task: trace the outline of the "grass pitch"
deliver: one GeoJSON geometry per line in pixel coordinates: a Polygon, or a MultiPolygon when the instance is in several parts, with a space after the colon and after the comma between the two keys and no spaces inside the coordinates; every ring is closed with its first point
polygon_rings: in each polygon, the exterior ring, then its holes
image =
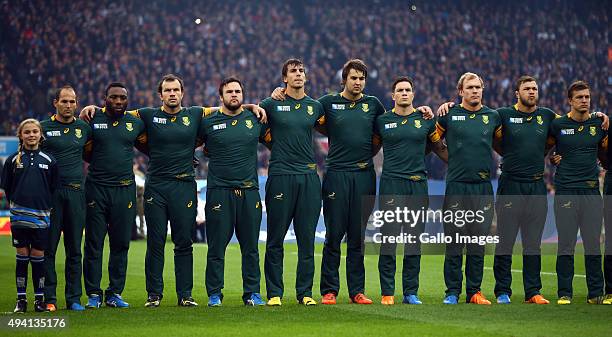
{"type": "MultiPolygon", "coordinates": [[[[342,287],[337,305],[308,307],[296,305],[294,286],[297,249],[296,244],[287,244],[285,252],[285,294],[282,307],[244,307],[241,298],[240,252],[236,243],[228,247],[226,259],[226,277],[223,307],[208,308],[204,285],[204,271],[207,246],[203,244],[194,244],[194,297],[201,305],[196,308],[177,307],[174,286],[172,242],[166,244],[165,295],[160,308],[152,309],[143,307],[146,298],[144,268],[145,241],[133,242],[130,251],[127,283],[123,298],[132,305],[129,309],[102,308],[79,313],[63,310],[63,273],[58,273],[58,312],[39,314],[29,312],[25,315],[11,315],[15,298],[14,270],[15,266],[15,250],[11,246],[9,237],[0,237],[0,309],[4,323],[8,317],[30,318],[43,317],[66,317],[69,327],[59,330],[30,329],[14,330],[0,326],[0,336],[38,336],[58,334],[80,336],[259,336],[409,336],[609,336],[612,328],[612,306],[586,305],[586,288],[582,258],[576,258],[576,268],[574,305],[566,306],[556,305],[556,293],[555,256],[549,255],[543,256],[543,293],[553,304],[541,306],[523,304],[521,261],[520,256],[515,256],[513,267],[513,304],[485,306],[469,305],[463,303],[453,306],[441,305],[445,289],[442,272],[443,256],[424,256],[422,260],[419,294],[425,305],[413,306],[401,304],[401,285],[399,260],[396,287],[396,306],[381,306],[376,256],[366,256],[366,293],[376,302],[369,306],[348,304],[343,261],[341,273],[342,287]]],[[[483,292],[490,300],[494,300],[493,287],[492,256],[486,256],[483,292]]],[[[322,244],[317,244],[316,251],[315,299],[319,302],[318,289],[322,244]]],[[[57,271],[64,271],[63,250],[59,246],[57,271]]],[[[260,245],[260,256],[262,268],[262,293],[265,297],[265,283],[263,277],[263,263],[264,245],[260,245]]],[[[108,276],[104,275],[102,289],[106,286],[108,276]]],[[[29,294],[30,312],[32,307],[32,295],[29,294]]],[[[28,293],[32,292],[30,279],[28,293]]]]}

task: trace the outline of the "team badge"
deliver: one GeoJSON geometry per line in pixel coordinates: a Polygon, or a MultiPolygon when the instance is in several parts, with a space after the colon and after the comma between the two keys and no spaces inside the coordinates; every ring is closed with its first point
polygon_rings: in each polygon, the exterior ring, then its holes
{"type": "Polygon", "coordinates": [[[369,111],[369,107],[367,103],[362,103],[362,109],[364,112],[368,112],[369,111]]]}
{"type": "Polygon", "coordinates": [[[307,111],[308,115],[312,115],[314,114],[314,110],[312,106],[308,105],[310,106],[307,106],[307,111]]]}
{"type": "Polygon", "coordinates": [[[81,129],[76,128],[75,131],[75,136],[78,138],[82,138],[82,133],[81,129]]]}
{"type": "Polygon", "coordinates": [[[539,115],[535,118],[537,119],[537,123],[540,125],[544,124],[543,123],[543,119],[541,115],[540,117],[539,115]]]}
{"type": "Polygon", "coordinates": [[[189,126],[190,124],[190,122],[189,117],[185,116],[183,117],[182,118],[182,122],[185,126],[189,126]]]}
{"type": "Polygon", "coordinates": [[[482,116],[482,120],[484,124],[488,124],[489,123],[489,119],[487,115],[483,115],[485,116],[482,116]]]}
{"type": "Polygon", "coordinates": [[[65,128],[63,131],[64,134],[67,134],[69,132],[69,128],[65,128]]]}
{"type": "Polygon", "coordinates": [[[115,121],[111,124],[115,127],[118,126],[119,122],[117,121],[115,121]]]}
{"type": "Polygon", "coordinates": [[[232,121],[231,125],[233,126],[237,125],[238,121],[237,120],[233,120],[235,121],[232,121]]]}
{"type": "Polygon", "coordinates": [[[421,126],[421,121],[419,120],[415,120],[415,127],[417,128],[421,128],[422,124],[421,126]]]}
{"type": "Polygon", "coordinates": [[[296,104],[294,108],[296,109],[294,110],[297,110],[301,108],[301,104],[299,103],[297,104],[296,104]]]}
{"type": "Polygon", "coordinates": [[[126,129],[129,131],[133,131],[133,124],[131,122],[127,122],[126,125],[126,129]]]}
{"type": "Polygon", "coordinates": [[[249,129],[251,129],[253,126],[253,124],[251,120],[246,120],[245,123],[246,123],[246,127],[249,129]]]}
{"type": "Polygon", "coordinates": [[[589,132],[591,136],[595,136],[596,134],[596,127],[594,126],[590,126],[589,131],[589,132]]]}

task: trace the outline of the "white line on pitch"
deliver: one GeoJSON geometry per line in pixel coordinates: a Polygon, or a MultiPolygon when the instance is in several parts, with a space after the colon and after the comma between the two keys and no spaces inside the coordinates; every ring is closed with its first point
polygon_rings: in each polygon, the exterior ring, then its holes
{"type": "MultiPolygon", "coordinates": [[[[557,274],[558,273],[550,272],[540,272],[541,275],[545,275],[556,276],[557,274]]],[[[511,268],[511,272],[516,273],[522,273],[522,270],[512,269],[511,268]]],[[[575,274],[574,277],[586,278],[586,275],[579,274],[575,274]]],[[[484,269],[489,270],[493,270],[493,268],[491,267],[484,267],[484,269]]]]}

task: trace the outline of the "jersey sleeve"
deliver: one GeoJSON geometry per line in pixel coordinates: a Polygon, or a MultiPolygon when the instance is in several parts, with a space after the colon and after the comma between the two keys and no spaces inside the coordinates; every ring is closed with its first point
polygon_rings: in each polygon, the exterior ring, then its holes
{"type": "Polygon", "coordinates": [[[5,192],[6,197],[10,202],[10,196],[12,191],[10,190],[12,185],[13,165],[13,159],[16,154],[8,157],[4,163],[4,164],[1,176],[1,183],[0,183],[2,188],[5,192]]]}
{"type": "Polygon", "coordinates": [[[377,116],[383,115],[385,113],[385,109],[383,105],[378,98],[375,97],[375,102],[376,112],[375,112],[377,116]]]}
{"type": "Polygon", "coordinates": [[[436,128],[437,122],[438,117],[434,117],[434,118],[431,122],[428,129],[428,139],[431,143],[435,143],[440,141],[442,139],[437,131],[437,126],[436,128]]]}
{"type": "Polygon", "coordinates": [[[446,115],[439,117],[435,124],[436,132],[439,138],[440,139],[444,138],[448,125],[448,119],[450,114],[450,110],[446,115]]]}

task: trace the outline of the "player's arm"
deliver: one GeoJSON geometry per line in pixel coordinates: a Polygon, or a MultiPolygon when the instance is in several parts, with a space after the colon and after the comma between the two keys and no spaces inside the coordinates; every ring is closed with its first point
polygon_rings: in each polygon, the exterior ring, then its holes
{"type": "Polygon", "coordinates": [[[83,160],[89,163],[91,162],[92,155],[93,149],[93,142],[90,138],[85,144],[83,150],[83,160]]]}
{"type": "Polygon", "coordinates": [[[51,175],[50,186],[49,185],[51,193],[60,187],[59,171],[59,168],[57,162],[58,161],[52,161],[51,165],[50,166],[51,175]]]}
{"type": "Polygon", "coordinates": [[[267,148],[272,151],[272,136],[270,127],[262,125],[262,127],[260,133],[259,141],[267,148]]]}
{"type": "Polygon", "coordinates": [[[5,192],[6,200],[10,201],[11,189],[14,171],[13,166],[13,160],[14,156],[9,156],[6,160],[3,167],[1,178],[1,187],[5,192]]]}
{"type": "Polygon", "coordinates": [[[148,156],[149,156],[148,140],[146,132],[142,132],[142,133],[138,135],[134,144],[135,147],[142,153],[148,156]]]}
{"type": "MultiPolygon", "coordinates": [[[[267,115],[264,109],[260,108],[257,104],[247,103],[249,104],[242,104],[242,108],[251,111],[261,123],[267,123],[267,115]]],[[[214,107],[202,107],[202,117],[205,117],[211,115],[211,114],[220,110],[220,107],[216,106],[214,107]]]]}
{"type": "Polygon", "coordinates": [[[503,138],[502,127],[500,126],[495,130],[493,140],[493,149],[501,156],[503,156],[503,151],[502,142],[503,138]]]}
{"type": "Polygon", "coordinates": [[[449,111],[455,104],[454,102],[446,102],[441,105],[438,108],[436,112],[436,115],[439,117],[445,116],[449,111]]]}
{"type": "Polygon", "coordinates": [[[607,136],[606,134],[600,142],[598,148],[598,157],[603,167],[604,167],[607,171],[609,166],[608,157],[608,135],[607,136]]]}
{"type": "Polygon", "coordinates": [[[323,106],[323,103],[319,102],[318,109],[319,109],[318,114],[318,118],[314,125],[315,130],[325,136],[329,136],[328,135],[326,124],[325,110],[323,106]]]}
{"type": "Polygon", "coordinates": [[[448,163],[448,149],[446,145],[440,136],[438,130],[437,123],[433,128],[428,136],[426,155],[427,155],[427,151],[433,151],[440,159],[446,163],[448,163]]]}
{"type": "Polygon", "coordinates": [[[601,128],[605,131],[607,131],[609,127],[609,117],[605,114],[602,112],[593,112],[592,115],[593,116],[597,117],[602,119],[602,123],[601,128]]]}

